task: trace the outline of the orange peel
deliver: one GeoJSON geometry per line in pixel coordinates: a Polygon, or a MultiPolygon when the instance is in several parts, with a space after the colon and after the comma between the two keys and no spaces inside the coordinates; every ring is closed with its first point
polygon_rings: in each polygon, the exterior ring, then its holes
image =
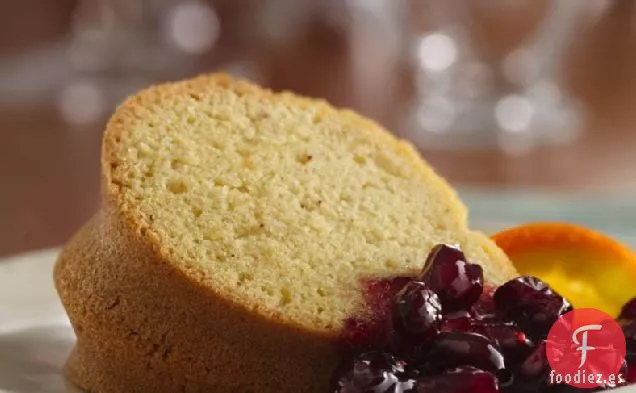
{"type": "Polygon", "coordinates": [[[494,241],[510,258],[521,275],[533,275],[545,281],[558,292],[567,298],[578,308],[587,307],[599,309],[611,315],[616,316],[623,304],[636,295],[636,254],[631,249],[608,236],[585,227],[569,223],[537,222],[508,229],[493,235],[494,241]]]}

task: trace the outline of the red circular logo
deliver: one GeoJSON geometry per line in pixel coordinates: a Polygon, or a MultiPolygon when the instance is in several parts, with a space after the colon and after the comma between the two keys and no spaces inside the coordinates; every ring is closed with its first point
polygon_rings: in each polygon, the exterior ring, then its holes
{"type": "Polygon", "coordinates": [[[618,323],[609,315],[599,310],[588,308],[582,308],[567,313],[560,317],[550,330],[546,344],[546,355],[552,370],[549,377],[551,384],[564,383],[581,388],[590,388],[605,385],[615,385],[624,381],[625,376],[620,374],[620,370],[624,363],[626,352],[625,337],[618,323]]]}

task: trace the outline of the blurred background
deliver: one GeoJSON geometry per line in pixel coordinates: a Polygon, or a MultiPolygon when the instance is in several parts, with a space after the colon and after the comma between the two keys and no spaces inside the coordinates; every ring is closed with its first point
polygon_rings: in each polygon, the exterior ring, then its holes
{"type": "Polygon", "coordinates": [[[515,222],[544,219],[576,221],[622,236],[631,236],[636,215],[636,42],[636,2],[627,0],[202,0],[25,0],[0,2],[0,256],[62,244],[99,206],[99,149],[105,122],[120,101],[147,84],[176,79],[222,69],[277,90],[290,90],[355,109],[417,145],[426,159],[461,192],[477,225],[489,231],[515,222]]]}

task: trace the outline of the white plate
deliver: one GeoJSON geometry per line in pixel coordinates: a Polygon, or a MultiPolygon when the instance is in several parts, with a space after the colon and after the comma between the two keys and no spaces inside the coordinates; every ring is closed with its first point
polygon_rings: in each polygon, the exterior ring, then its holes
{"type": "Polygon", "coordinates": [[[67,386],[61,375],[61,368],[73,345],[75,338],[67,318],[54,290],[52,280],[52,268],[58,250],[48,250],[23,255],[0,261],[0,393],[57,393],[77,391],[67,386]]]}
{"type": "MultiPolygon", "coordinates": [[[[75,338],[67,318],[54,290],[52,280],[52,269],[57,253],[56,249],[27,254],[0,261],[0,393],[81,393],[67,385],[61,375],[61,369],[72,347],[75,338]]],[[[636,386],[613,390],[617,393],[636,393],[636,386]]]]}

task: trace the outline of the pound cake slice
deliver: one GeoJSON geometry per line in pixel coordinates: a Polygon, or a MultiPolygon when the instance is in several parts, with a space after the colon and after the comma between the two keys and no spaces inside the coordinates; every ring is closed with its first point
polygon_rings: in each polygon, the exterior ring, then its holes
{"type": "Polygon", "coordinates": [[[54,272],[56,286],[78,339],[65,370],[70,381],[91,393],[158,392],[327,392],[330,373],[338,358],[338,342],[348,318],[365,311],[363,283],[366,279],[418,273],[430,249],[437,243],[460,244],[470,259],[482,263],[486,280],[495,285],[517,275],[508,259],[485,235],[467,229],[467,212],[451,188],[427,166],[409,144],[396,139],[378,125],[350,111],[335,109],[324,102],[266,90],[220,73],[182,82],[152,87],[125,101],[108,123],[102,150],[103,207],[66,246],[60,256],[54,272]]]}

